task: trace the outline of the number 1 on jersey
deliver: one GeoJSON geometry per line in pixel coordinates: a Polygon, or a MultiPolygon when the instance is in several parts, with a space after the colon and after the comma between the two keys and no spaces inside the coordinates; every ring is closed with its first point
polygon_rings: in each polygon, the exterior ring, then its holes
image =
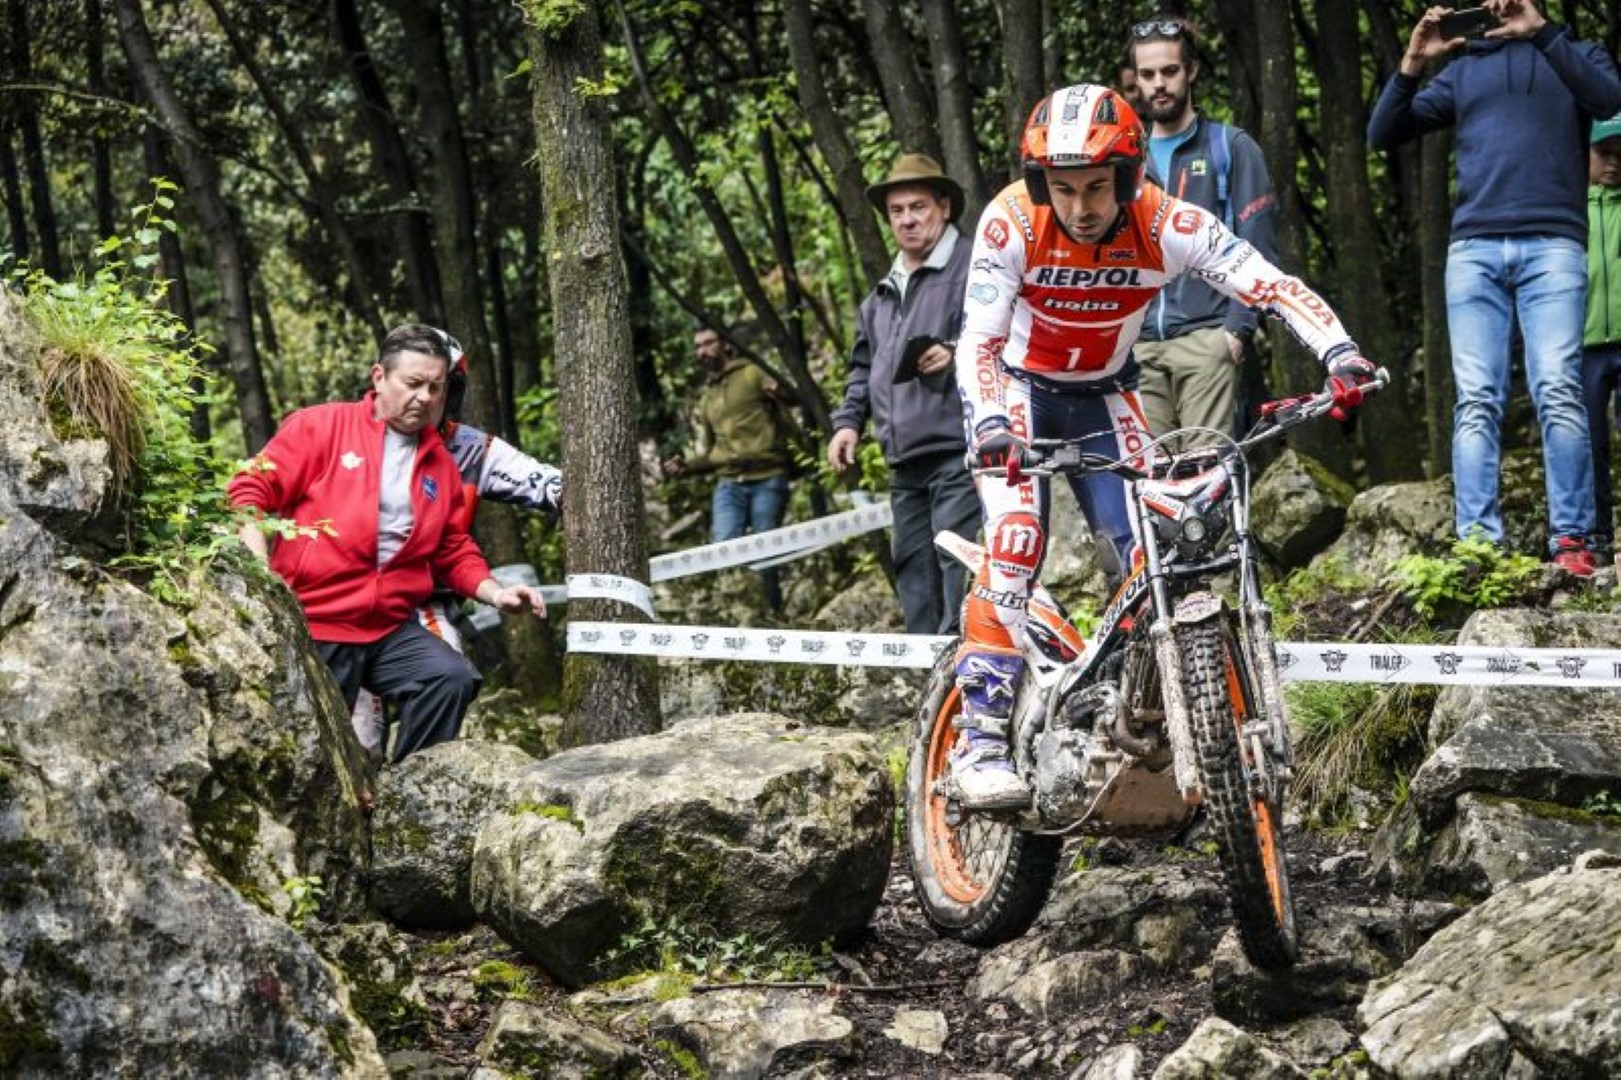
{"type": "Polygon", "coordinates": [[[1077,370],[1080,366],[1082,354],[1082,348],[1079,346],[1068,348],[1068,360],[1065,370],[1072,371],[1077,370]]]}

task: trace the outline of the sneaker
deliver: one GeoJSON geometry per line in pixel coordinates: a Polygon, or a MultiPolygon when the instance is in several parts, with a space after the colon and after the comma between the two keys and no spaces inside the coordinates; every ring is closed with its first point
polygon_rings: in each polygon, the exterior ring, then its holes
{"type": "Polygon", "coordinates": [[[1596,560],[1594,554],[1581,539],[1569,536],[1557,538],[1556,549],[1552,559],[1554,565],[1579,578],[1591,578],[1596,570],[1596,560]]]}
{"type": "Polygon", "coordinates": [[[1015,809],[1029,806],[1032,797],[1028,785],[1015,771],[1008,755],[1008,746],[1005,739],[965,727],[957,746],[952,752],[949,763],[958,798],[964,807],[971,810],[1015,809]]]}

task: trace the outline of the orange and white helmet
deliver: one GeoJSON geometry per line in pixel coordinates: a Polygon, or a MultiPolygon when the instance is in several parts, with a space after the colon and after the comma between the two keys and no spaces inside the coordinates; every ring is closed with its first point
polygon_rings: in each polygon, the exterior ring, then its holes
{"type": "Polygon", "coordinates": [[[1116,200],[1124,205],[1137,199],[1146,169],[1146,137],[1140,120],[1130,105],[1112,89],[1094,84],[1081,84],[1060,89],[1038,103],[1029,117],[1021,142],[1021,164],[1032,201],[1042,206],[1051,203],[1045,170],[1052,168],[1083,168],[1106,165],[1115,167],[1116,200]]]}

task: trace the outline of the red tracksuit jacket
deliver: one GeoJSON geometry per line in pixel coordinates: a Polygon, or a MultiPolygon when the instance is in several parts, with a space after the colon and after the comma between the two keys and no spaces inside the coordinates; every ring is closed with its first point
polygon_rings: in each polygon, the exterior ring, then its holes
{"type": "Polygon", "coordinates": [[[228,486],[231,505],[251,508],[292,521],[310,534],[276,541],[269,565],[291,586],[304,608],[312,638],[325,642],[370,643],[415,617],[415,609],[432,596],[435,575],[468,597],[489,574],[487,563],[461,521],[462,490],[458,467],[435,430],[422,431],[411,479],[412,531],[403,548],[384,566],[377,566],[380,484],[385,425],[373,417],[373,394],[360,401],[316,406],[293,412],[262,451],[228,486]]]}

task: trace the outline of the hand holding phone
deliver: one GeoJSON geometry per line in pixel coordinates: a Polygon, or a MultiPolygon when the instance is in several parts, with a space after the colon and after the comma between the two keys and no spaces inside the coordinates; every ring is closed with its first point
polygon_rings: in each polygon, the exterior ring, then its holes
{"type": "Polygon", "coordinates": [[[1459,39],[1479,38],[1500,25],[1498,17],[1487,7],[1476,7],[1457,10],[1440,16],[1436,26],[1439,37],[1444,41],[1450,42],[1459,39]]]}

